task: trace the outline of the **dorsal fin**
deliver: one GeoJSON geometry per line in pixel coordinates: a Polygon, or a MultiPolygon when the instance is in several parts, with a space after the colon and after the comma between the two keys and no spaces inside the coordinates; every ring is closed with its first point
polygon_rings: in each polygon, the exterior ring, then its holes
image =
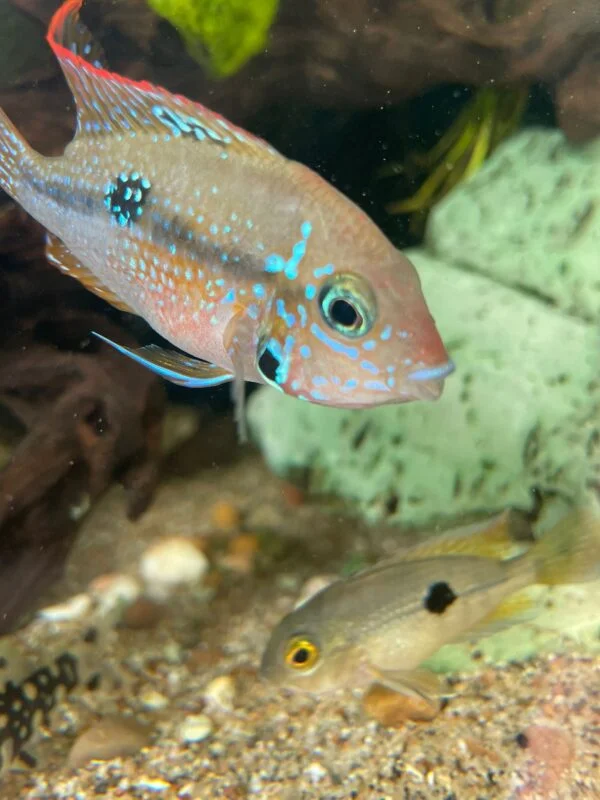
{"type": "Polygon", "coordinates": [[[109,289],[99,282],[95,275],[78,260],[68,249],[61,240],[47,232],[46,247],[46,256],[48,261],[63,272],[76,279],[89,290],[118,309],[129,313],[137,314],[109,289]]]}
{"type": "Polygon", "coordinates": [[[60,64],[75,98],[77,109],[77,133],[90,135],[106,133],[133,134],[137,131],[146,130],[166,138],[185,136],[191,136],[200,141],[211,142],[233,151],[253,151],[263,156],[279,154],[268,143],[250,134],[199,104],[144,81],[134,81],[120,76],[103,68],[103,54],[78,16],[83,0],[66,0],[53,17],[49,27],[47,39],[60,64]]]}

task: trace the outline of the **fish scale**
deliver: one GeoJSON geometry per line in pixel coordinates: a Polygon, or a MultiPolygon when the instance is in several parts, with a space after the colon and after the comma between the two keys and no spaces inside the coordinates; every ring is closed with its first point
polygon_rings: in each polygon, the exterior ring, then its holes
{"type": "Polygon", "coordinates": [[[44,158],[28,146],[5,115],[0,111],[0,185],[49,231],[48,260],[118,307],[139,315],[183,353],[156,347],[132,349],[111,342],[117,349],[170,380],[193,388],[234,380],[238,419],[242,419],[243,381],[265,382],[288,394],[312,402],[343,407],[359,407],[440,397],[445,377],[454,370],[425,302],[414,267],[386,238],[365,213],[310,169],[287,159],[268,144],[199,104],[146,82],[130,80],[108,71],[102,51],[80,19],[81,0],[67,0],[52,19],[47,36],[76,100],[77,132],[61,158],[44,158]]]}

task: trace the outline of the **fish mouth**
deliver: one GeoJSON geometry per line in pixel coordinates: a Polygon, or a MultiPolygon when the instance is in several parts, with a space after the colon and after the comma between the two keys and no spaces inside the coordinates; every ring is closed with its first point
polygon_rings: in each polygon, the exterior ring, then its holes
{"type": "Polygon", "coordinates": [[[444,379],[450,375],[455,369],[455,364],[451,359],[441,364],[429,367],[425,367],[415,370],[407,375],[407,380],[414,382],[414,389],[419,399],[424,400],[435,400],[439,398],[442,392],[444,379]]]}
{"type": "Polygon", "coordinates": [[[455,364],[451,359],[439,365],[428,367],[424,367],[416,370],[408,374],[407,379],[421,383],[432,381],[439,381],[443,380],[453,372],[455,371],[455,364]]]}

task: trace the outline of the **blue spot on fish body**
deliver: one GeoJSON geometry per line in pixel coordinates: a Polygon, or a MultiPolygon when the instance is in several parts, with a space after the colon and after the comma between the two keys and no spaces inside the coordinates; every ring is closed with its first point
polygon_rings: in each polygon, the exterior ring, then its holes
{"type": "Polygon", "coordinates": [[[305,296],[308,301],[313,300],[316,295],[316,290],[315,286],[311,284],[307,284],[306,288],[305,289],[305,296]]]}
{"type": "Polygon", "coordinates": [[[370,340],[365,342],[362,346],[364,350],[366,350],[370,351],[375,349],[377,343],[373,340],[370,340]]]}
{"type": "Polygon", "coordinates": [[[360,363],[361,368],[375,375],[379,374],[379,369],[371,362],[365,360],[360,363]]]}
{"type": "Polygon", "coordinates": [[[307,345],[302,345],[300,348],[300,354],[302,358],[307,359],[311,357],[311,348],[307,345]]]}
{"type": "Polygon", "coordinates": [[[381,340],[384,341],[389,340],[391,336],[392,330],[392,329],[391,325],[386,325],[380,336],[381,340]]]}
{"type": "Polygon", "coordinates": [[[254,296],[258,299],[260,299],[264,298],[265,294],[265,290],[263,285],[256,283],[258,284],[254,284],[253,289],[254,296]]]}
{"type": "Polygon", "coordinates": [[[236,293],[234,289],[230,289],[224,297],[222,301],[222,303],[227,304],[232,303],[235,301],[236,293]]]}
{"type": "Polygon", "coordinates": [[[328,264],[324,266],[314,269],[313,273],[314,277],[318,279],[325,276],[334,274],[335,269],[332,264],[328,264]]]}
{"type": "Polygon", "coordinates": [[[310,330],[313,335],[320,341],[330,348],[332,351],[346,356],[353,360],[357,360],[359,356],[358,348],[339,342],[331,337],[315,323],[312,323],[310,330]]]}

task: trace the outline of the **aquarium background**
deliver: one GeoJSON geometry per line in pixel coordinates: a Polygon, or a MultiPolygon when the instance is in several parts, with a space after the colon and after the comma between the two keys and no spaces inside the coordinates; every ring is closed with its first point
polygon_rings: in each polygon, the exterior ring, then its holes
{"type": "MultiPolygon", "coordinates": [[[[514,625],[448,643],[424,666],[440,674],[448,696],[434,716],[380,687],[319,697],[282,691],[259,680],[258,665],[273,628],[297,603],[337,577],[346,577],[451,528],[515,509],[524,523],[514,535],[516,548],[579,509],[597,506],[600,460],[598,354],[599,348],[600,12],[592,0],[461,1],[455,0],[86,0],[82,15],[115,72],[194,99],[265,139],[283,154],[304,163],[357,203],[414,263],[443,340],[457,366],[439,401],[348,411],[304,403],[268,387],[247,384],[250,443],[238,439],[229,386],[191,391],[166,383],[91,337],[92,329],[130,346],[167,343],[143,321],[108,304],[47,264],[43,229],[3,192],[0,196],[0,571],[0,797],[331,798],[599,798],[600,638],[599,582],[533,588],[526,599],[536,613],[515,614],[514,625]]],[[[59,0],[0,0],[0,105],[35,149],[58,157],[74,133],[74,102],[44,36],[59,0]]]]}

